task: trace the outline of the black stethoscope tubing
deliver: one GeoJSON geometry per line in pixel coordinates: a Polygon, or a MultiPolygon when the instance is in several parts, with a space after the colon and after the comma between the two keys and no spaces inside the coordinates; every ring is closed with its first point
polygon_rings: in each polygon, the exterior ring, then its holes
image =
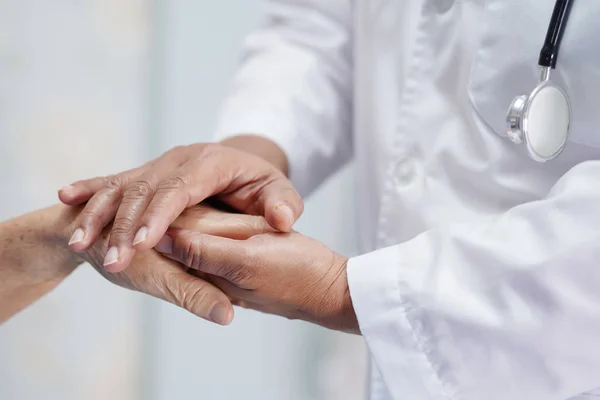
{"type": "Polygon", "coordinates": [[[557,0],[556,2],[548,28],[544,44],[540,52],[538,63],[540,67],[543,67],[555,69],[560,45],[570,12],[574,0],[557,0]]]}

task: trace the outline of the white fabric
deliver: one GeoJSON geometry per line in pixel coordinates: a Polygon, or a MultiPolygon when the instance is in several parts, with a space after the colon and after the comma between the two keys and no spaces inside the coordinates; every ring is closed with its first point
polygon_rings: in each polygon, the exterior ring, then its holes
{"type": "Polygon", "coordinates": [[[537,83],[537,59],[555,2],[546,0],[354,0],[304,1],[267,1],[268,18],[263,28],[248,39],[246,56],[221,114],[219,137],[245,133],[261,133],[280,145],[289,157],[293,180],[305,195],[351,157],[357,162],[360,235],[363,255],[349,261],[349,284],[360,325],[373,357],[371,399],[556,400],[592,398],[593,394],[580,394],[600,386],[600,314],[600,167],[600,111],[600,52],[592,51],[600,35],[600,2],[575,2],[561,47],[557,70],[552,77],[569,95],[573,108],[571,137],[562,155],[543,165],[528,158],[526,148],[499,137],[508,105],[516,95],[529,93],[537,83]]]}

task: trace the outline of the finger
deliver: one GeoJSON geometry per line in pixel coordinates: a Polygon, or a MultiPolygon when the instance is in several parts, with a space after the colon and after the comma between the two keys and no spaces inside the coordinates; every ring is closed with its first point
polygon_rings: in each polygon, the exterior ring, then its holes
{"type": "Polygon", "coordinates": [[[250,214],[255,214],[264,216],[269,225],[278,231],[289,232],[292,228],[294,224],[302,214],[304,209],[303,200],[291,183],[284,175],[276,171],[270,171],[265,176],[246,185],[230,192],[226,195],[219,197],[225,202],[238,209],[250,214]]]}
{"type": "Polygon", "coordinates": [[[222,277],[242,288],[252,288],[252,282],[259,272],[252,249],[245,241],[241,241],[209,235],[193,231],[174,229],[170,229],[156,247],[157,251],[187,267],[209,274],[222,277]]]}
{"type": "Polygon", "coordinates": [[[72,250],[79,252],[86,250],[94,243],[103,229],[114,217],[122,194],[120,186],[116,185],[111,187],[103,189],[96,193],[88,202],[79,216],[77,217],[76,228],[69,241],[69,245],[72,250]]]}
{"type": "Polygon", "coordinates": [[[168,228],[186,208],[199,203],[214,194],[222,191],[229,180],[219,169],[217,160],[210,156],[203,160],[188,164],[175,171],[171,176],[160,183],[152,200],[141,219],[140,229],[146,228],[147,234],[146,239],[135,246],[136,249],[143,250],[154,247],[163,236],[168,228]]]}
{"type": "Polygon", "coordinates": [[[185,208],[195,205],[216,194],[227,193],[221,198],[227,198],[230,205],[247,213],[252,213],[265,216],[268,222],[273,228],[288,232],[303,210],[303,201],[291,184],[280,171],[276,171],[269,163],[252,160],[256,174],[246,176],[239,172],[245,168],[229,164],[241,161],[224,159],[221,153],[208,153],[201,159],[190,163],[179,169],[168,179],[162,182],[144,215],[140,226],[146,228],[148,233],[146,240],[137,244],[136,248],[142,250],[151,248],[157,244],[168,228],[185,208]]]}
{"type": "MultiPolygon", "coordinates": [[[[143,213],[149,202],[153,193],[152,185],[148,180],[141,179],[128,187],[124,192],[114,218],[114,222],[110,234],[107,252],[104,259],[103,266],[108,272],[115,273],[123,271],[130,263],[135,253],[132,244],[134,240],[134,233],[137,228],[137,222],[143,213]]],[[[145,231],[141,229],[138,235],[143,236],[145,231]]]]}
{"type": "Polygon", "coordinates": [[[162,282],[162,290],[159,297],[185,309],[199,317],[216,323],[222,325],[226,325],[230,324],[234,317],[234,312],[233,307],[227,295],[212,284],[206,281],[195,277],[174,266],[174,271],[167,271],[159,276],[159,282],[162,282]]]}
{"type": "Polygon", "coordinates": [[[132,246],[146,240],[147,232],[147,227],[140,227],[140,220],[151,201],[164,174],[178,166],[178,161],[170,157],[162,157],[154,164],[149,172],[140,176],[136,181],[129,184],[124,191],[120,204],[116,213],[110,235],[109,248],[104,261],[104,266],[107,271],[115,273],[122,271],[129,265],[135,252],[132,246]]]}
{"type": "Polygon", "coordinates": [[[189,208],[184,211],[170,227],[200,232],[211,235],[224,237],[234,239],[243,240],[262,233],[275,232],[275,231],[262,216],[238,214],[233,214],[213,209],[213,208],[199,205],[189,208]]]}
{"type": "Polygon", "coordinates": [[[244,308],[256,311],[273,315],[277,315],[292,319],[297,319],[298,315],[294,316],[293,310],[288,310],[276,303],[273,303],[265,300],[256,295],[256,291],[242,289],[223,278],[216,276],[209,276],[206,280],[213,284],[227,295],[233,305],[244,308]]]}
{"type": "Polygon", "coordinates": [[[97,192],[106,187],[106,183],[107,177],[98,177],[76,182],[70,185],[66,185],[59,189],[58,194],[60,201],[67,205],[74,206],[79,205],[89,200],[97,192]]]}
{"type": "Polygon", "coordinates": [[[276,229],[283,232],[289,232],[295,223],[302,214],[304,209],[304,204],[302,198],[288,180],[283,178],[279,178],[266,186],[261,192],[258,198],[258,205],[262,210],[261,215],[264,215],[268,223],[276,229]]]}
{"type": "MultiPolygon", "coordinates": [[[[87,201],[95,194],[99,191],[108,187],[114,176],[105,176],[103,177],[97,177],[85,180],[81,180],[65,186],[59,189],[58,194],[60,201],[67,205],[71,205],[72,206],[81,204],[87,201]]],[[[138,175],[144,167],[144,166],[123,172],[118,176],[125,177],[130,177],[138,175]]]]}

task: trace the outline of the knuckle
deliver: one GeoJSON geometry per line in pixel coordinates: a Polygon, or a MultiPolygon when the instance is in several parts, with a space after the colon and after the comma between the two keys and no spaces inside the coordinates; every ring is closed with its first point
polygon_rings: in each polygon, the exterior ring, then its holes
{"type": "Polygon", "coordinates": [[[180,154],[186,152],[189,147],[188,145],[179,145],[172,148],[163,154],[166,156],[171,156],[180,154]]]}
{"type": "Polygon", "coordinates": [[[183,308],[187,310],[192,310],[200,308],[203,304],[207,302],[208,296],[208,285],[204,281],[198,280],[193,281],[188,281],[184,284],[180,285],[179,298],[180,303],[183,308]]]}
{"type": "Polygon", "coordinates": [[[102,213],[100,213],[97,211],[86,209],[85,208],[81,215],[81,225],[88,226],[94,228],[98,228],[102,227],[103,223],[102,213]]]}
{"type": "Polygon", "coordinates": [[[254,218],[252,217],[248,217],[246,218],[233,221],[234,224],[234,228],[236,228],[243,232],[253,232],[257,229],[257,224],[254,218]]]}
{"type": "Polygon", "coordinates": [[[132,184],[126,189],[125,193],[125,197],[141,198],[145,198],[150,197],[154,193],[154,189],[152,185],[149,181],[145,180],[138,180],[132,184]]]}
{"type": "Polygon", "coordinates": [[[160,183],[158,190],[161,191],[179,191],[184,190],[187,186],[187,179],[183,176],[177,175],[179,176],[174,176],[165,180],[160,183]]]}
{"type": "Polygon", "coordinates": [[[256,233],[263,233],[269,231],[270,231],[270,226],[262,216],[251,216],[249,222],[248,220],[248,225],[251,230],[256,233]]]}
{"type": "Polygon", "coordinates": [[[201,235],[195,235],[192,237],[188,238],[182,248],[181,260],[183,264],[189,267],[194,269],[203,271],[202,258],[202,239],[201,235]]]}
{"type": "Polygon", "coordinates": [[[247,265],[247,274],[250,278],[254,278],[257,274],[262,262],[262,259],[257,252],[253,250],[245,249],[242,254],[247,265]]]}
{"type": "Polygon", "coordinates": [[[151,286],[159,288],[161,295],[162,299],[174,304],[179,305],[181,297],[179,285],[179,280],[177,274],[172,273],[166,274],[160,274],[156,272],[151,272],[148,281],[151,286]]]}
{"type": "Polygon", "coordinates": [[[183,278],[181,272],[160,275],[154,277],[152,285],[159,285],[162,289],[162,297],[166,300],[187,310],[192,311],[202,309],[202,306],[207,303],[210,292],[210,287],[208,283],[199,279],[192,280],[183,278]]]}
{"type": "Polygon", "coordinates": [[[214,169],[217,169],[220,165],[219,161],[222,159],[223,151],[223,146],[218,144],[210,143],[205,144],[201,144],[198,148],[194,149],[193,156],[194,161],[203,163],[202,165],[210,167],[211,173],[215,173],[214,169]]]}
{"type": "Polygon", "coordinates": [[[205,144],[201,144],[197,151],[201,154],[217,153],[220,148],[221,150],[222,146],[222,145],[215,143],[203,143],[205,144]]]}
{"type": "Polygon", "coordinates": [[[269,226],[263,217],[257,216],[244,216],[243,218],[239,218],[231,221],[232,228],[234,232],[239,232],[242,236],[247,237],[251,237],[255,235],[269,231],[269,226]]]}
{"type": "Polygon", "coordinates": [[[152,220],[161,220],[164,216],[164,211],[161,209],[167,204],[166,200],[161,199],[156,205],[147,209],[141,219],[141,224],[147,224],[152,220]]]}
{"type": "Polygon", "coordinates": [[[104,184],[106,188],[112,189],[116,189],[116,190],[120,189],[123,184],[123,179],[118,175],[113,175],[104,178],[104,184]]]}
{"type": "Polygon", "coordinates": [[[120,238],[127,237],[131,236],[134,229],[135,228],[132,220],[128,218],[121,217],[116,219],[114,224],[111,230],[111,237],[115,237],[120,238]]]}
{"type": "Polygon", "coordinates": [[[228,266],[224,265],[220,268],[224,271],[220,275],[228,281],[240,287],[244,287],[244,285],[252,280],[252,276],[248,270],[239,266],[228,266]]]}
{"type": "Polygon", "coordinates": [[[241,287],[250,287],[252,282],[256,279],[256,271],[257,259],[255,255],[248,251],[240,250],[241,254],[240,255],[244,261],[244,265],[235,265],[225,262],[220,265],[221,274],[220,275],[227,280],[241,287]]]}

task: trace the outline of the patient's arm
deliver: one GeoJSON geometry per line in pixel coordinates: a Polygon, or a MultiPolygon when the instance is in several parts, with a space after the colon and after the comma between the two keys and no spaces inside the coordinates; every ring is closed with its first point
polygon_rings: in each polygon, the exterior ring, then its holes
{"type": "Polygon", "coordinates": [[[55,287],[81,263],[81,259],[70,251],[67,245],[66,229],[69,223],[61,212],[64,206],[56,206],[31,213],[0,224],[0,323],[32,303],[55,287]]]}
{"type": "MultiPolygon", "coordinates": [[[[0,324],[53,289],[82,262],[89,262],[99,272],[114,284],[151,295],[184,308],[198,316],[222,324],[228,324],[233,317],[233,309],[227,296],[210,283],[189,274],[175,262],[167,259],[152,250],[137,253],[129,269],[117,274],[107,273],[101,265],[108,245],[107,236],[111,226],[107,227],[102,236],[89,251],[79,256],[71,252],[67,244],[76,217],[81,209],[59,205],[25,215],[0,224],[0,324]]],[[[228,213],[205,206],[197,206],[188,209],[177,219],[173,226],[236,239],[242,239],[272,230],[262,217],[228,213]]]]}

